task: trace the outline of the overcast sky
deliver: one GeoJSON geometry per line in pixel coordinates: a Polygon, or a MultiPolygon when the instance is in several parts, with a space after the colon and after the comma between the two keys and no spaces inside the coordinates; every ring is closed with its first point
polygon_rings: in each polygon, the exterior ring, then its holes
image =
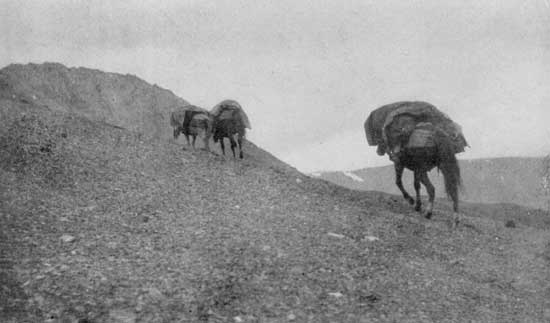
{"type": "Polygon", "coordinates": [[[82,66],[106,71],[132,74],[170,90],[191,103],[210,108],[223,99],[230,98],[240,102],[249,115],[253,128],[248,135],[249,139],[302,171],[353,169],[388,164],[387,157],[376,156],[375,148],[367,145],[362,125],[370,111],[384,104],[404,100],[423,100],[434,104],[462,126],[471,148],[459,155],[460,159],[520,155],[540,156],[550,153],[550,54],[550,0],[365,1],[236,0],[222,1],[142,1],[0,1],[0,66],[16,63],[55,61],[71,67],[82,66]]]}

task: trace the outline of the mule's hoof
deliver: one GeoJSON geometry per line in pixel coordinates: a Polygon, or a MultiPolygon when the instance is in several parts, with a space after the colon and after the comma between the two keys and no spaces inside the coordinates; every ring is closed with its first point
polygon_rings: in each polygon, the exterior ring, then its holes
{"type": "Polygon", "coordinates": [[[416,205],[415,206],[415,211],[417,212],[421,212],[421,206],[422,205],[418,204],[416,205]]]}
{"type": "Polygon", "coordinates": [[[406,199],[410,205],[414,205],[415,203],[415,201],[412,197],[408,196],[410,197],[406,197],[406,199]]]}
{"type": "Polygon", "coordinates": [[[432,215],[432,212],[426,212],[425,217],[427,219],[431,219],[432,215]]]}

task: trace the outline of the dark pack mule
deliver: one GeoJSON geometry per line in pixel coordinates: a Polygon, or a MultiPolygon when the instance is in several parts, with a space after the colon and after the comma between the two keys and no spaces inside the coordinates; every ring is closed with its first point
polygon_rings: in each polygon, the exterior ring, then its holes
{"type": "Polygon", "coordinates": [[[243,159],[243,142],[246,132],[246,126],[242,118],[238,109],[227,108],[226,110],[222,110],[217,116],[214,116],[213,133],[213,139],[216,144],[219,140],[222,152],[225,156],[225,151],[224,138],[228,138],[230,142],[231,148],[234,158],[236,158],[235,148],[238,146],[239,150],[239,157],[243,159]]]}

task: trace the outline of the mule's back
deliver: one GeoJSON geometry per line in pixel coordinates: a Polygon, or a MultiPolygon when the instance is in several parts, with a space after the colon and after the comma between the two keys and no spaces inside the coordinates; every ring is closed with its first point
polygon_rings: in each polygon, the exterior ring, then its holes
{"type": "Polygon", "coordinates": [[[238,111],[235,109],[225,109],[221,111],[218,117],[218,119],[223,120],[236,119],[240,117],[238,114],[238,111]]]}
{"type": "Polygon", "coordinates": [[[251,129],[251,125],[247,115],[239,103],[233,100],[223,100],[223,101],[214,106],[210,111],[212,115],[216,118],[222,117],[223,119],[230,118],[230,114],[225,111],[238,111],[237,113],[241,121],[245,128],[251,129]]]}

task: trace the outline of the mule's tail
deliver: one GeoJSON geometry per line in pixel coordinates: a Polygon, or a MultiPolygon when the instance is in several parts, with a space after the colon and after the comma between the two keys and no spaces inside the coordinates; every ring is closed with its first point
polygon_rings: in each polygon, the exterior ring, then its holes
{"type": "Polygon", "coordinates": [[[456,213],[458,210],[458,199],[459,189],[462,185],[462,181],[458,162],[455,156],[454,146],[450,139],[446,134],[439,132],[436,137],[438,151],[439,163],[438,167],[443,174],[446,193],[453,201],[453,209],[456,213]]]}

